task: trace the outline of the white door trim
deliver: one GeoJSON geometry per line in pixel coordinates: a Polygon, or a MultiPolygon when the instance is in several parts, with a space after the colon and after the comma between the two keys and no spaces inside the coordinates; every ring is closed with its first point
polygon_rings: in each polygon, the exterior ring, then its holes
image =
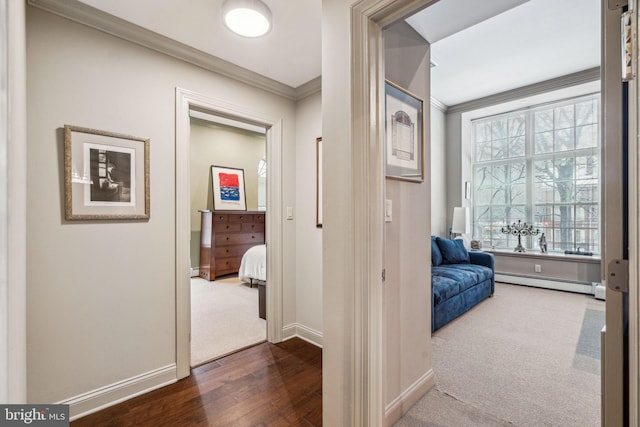
{"type": "Polygon", "coordinates": [[[0,305],[3,318],[0,322],[3,338],[0,347],[2,354],[0,364],[2,383],[0,387],[0,402],[20,404],[27,402],[27,363],[26,256],[26,220],[27,216],[26,185],[27,156],[26,59],[26,7],[25,2],[3,1],[6,14],[3,18],[3,36],[6,42],[5,63],[2,71],[6,86],[6,109],[3,113],[7,126],[2,149],[6,167],[7,180],[3,181],[5,186],[2,202],[6,208],[2,232],[7,241],[2,240],[2,244],[6,244],[2,257],[6,269],[2,274],[0,286],[3,293],[0,305]]]}
{"type": "MultiPolygon", "coordinates": [[[[639,316],[640,300],[639,284],[640,260],[640,177],[638,170],[640,163],[640,151],[638,147],[640,140],[638,133],[638,123],[640,123],[640,110],[639,106],[640,94],[640,87],[637,76],[629,85],[629,114],[630,118],[629,141],[629,205],[628,209],[629,227],[629,356],[629,426],[638,426],[640,422],[640,407],[638,401],[640,397],[639,385],[640,367],[640,320],[639,316]]],[[[638,9],[636,6],[634,10],[635,23],[638,24],[638,9]]],[[[637,31],[635,43],[637,47],[637,31]]]]}
{"type": "MultiPolygon", "coordinates": [[[[621,45],[620,25],[621,21],[621,10],[609,10],[607,0],[601,0],[602,18],[602,62],[601,66],[602,114],[602,176],[603,180],[602,193],[602,269],[603,279],[608,279],[610,261],[623,258],[624,231],[622,220],[624,209],[622,192],[623,140],[623,108],[620,53],[621,45]]],[[[602,387],[602,424],[608,427],[622,427],[625,423],[624,369],[623,365],[624,351],[623,294],[608,288],[606,298],[606,331],[603,338],[601,379],[602,387]]],[[[634,129],[634,118],[629,110],[630,131],[634,129]]],[[[629,106],[634,95],[630,92],[629,106]]]]}
{"type": "Polygon", "coordinates": [[[267,128],[267,150],[268,167],[267,194],[268,208],[266,218],[267,264],[267,281],[269,285],[266,290],[267,298],[267,339],[271,342],[279,342],[282,338],[282,286],[283,270],[282,243],[283,239],[282,208],[282,120],[272,119],[243,107],[236,105],[182,88],[176,88],[176,266],[176,354],[177,378],[183,378],[190,375],[190,324],[191,320],[190,287],[190,141],[190,120],[189,111],[194,108],[199,110],[267,128]]]}
{"type": "Polygon", "coordinates": [[[361,0],[353,4],[351,11],[351,36],[352,56],[351,60],[352,132],[352,163],[351,174],[353,189],[352,222],[353,230],[353,248],[354,320],[352,334],[354,346],[353,350],[351,388],[351,414],[354,426],[382,426],[384,422],[384,393],[382,349],[383,343],[383,298],[382,285],[384,220],[383,216],[384,156],[382,97],[384,93],[384,62],[382,28],[435,1],[431,0],[361,0]]]}

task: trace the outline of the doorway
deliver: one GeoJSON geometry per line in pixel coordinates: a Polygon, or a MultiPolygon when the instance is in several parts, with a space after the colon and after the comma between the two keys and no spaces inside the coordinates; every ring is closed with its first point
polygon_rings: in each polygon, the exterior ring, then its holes
{"type": "Polygon", "coordinates": [[[191,366],[195,367],[266,340],[265,290],[266,286],[266,253],[264,246],[264,219],[266,215],[266,128],[256,126],[192,110],[190,123],[191,215],[191,366]],[[229,190],[213,184],[219,176],[236,178],[229,190]]]}
{"type": "MultiPolygon", "coordinates": [[[[382,221],[380,213],[368,207],[373,205],[377,211],[383,209],[382,190],[379,184],[380,163],[370,167],[375,162],[370,153],[372,141],[376,142],[374,154],[379,156],[382,152],[373,132],[382,127],[379,105],[369,100],[379,98],[383,82],[380,71],[380,52],[371,46],[380,47],[382,28],[401,18],[434,2],[415,0],[364,0],[351,9],[334,7],[326,15],[327,23],[336,25],[340,30],[340,19],[351,34],[351,52],[329,39],[323,49],[329,59],[341,60],[345,63],[345,67],[333,66],[331,75],[326,75],[327,84],[322,86],[329,93],[323,99],[327,100],[324,116],[326,140],[338,139],[339,135],[332,133],[332,126],[340,124],[339,117],[374,117],[375,126],[354,119],[350,128],[352,136],[346,148],[356,153],[343,172],[354,179],[354,191],[360,196],[351,212],[358,213],[358,220],[368,225],[373,220],[373,231],[382,221]],[[331,95],[339,95],[332,85],[352,88],[353,101],[343,109],[338,102],[332,102],[331,95]],[[366,181],[357,180],[364,170],[370,179],[366,181]],[[373,90],[379,97],[370,96],[373,90]],[[352,16],[351,22],[347,22],[347,16],[352,16]],[[344,70],[349,65],[353,66],[351,70],[344,70]]],[[[358,304],[353,304],[356,318],[363,320],[342,332],[331,335],[329,330],[325,332],[327,342],[341,343],[343,337],[381,337],[381,313],[380,282],[368,279],[378,277],[380,270],[378,260],[382,230],[371,233],[372,241],[361,241],[356,231],[353,243],[345,248],[346,255],[365,253],[367,264],[360,270],[356,268],[355,281],[356,302],[358,297],[370,301],[369,310],[361,310],[358,304]]],[[[364,339],[361,347],[354,350],[356,363],[342,362],[328,363],[328,368],[341,369],[354,373],[352,383],[365,384],[359,391],[357,400],[368,404],[364,410],[360,407],[343,409],[340,405],[344,393],[330,381],[327,385],[335,395],[334,399],[325,398],[325,407],[338,411],[337,416],[352,414],[363,415],[374,425],[381,415],[378,404],[383,387],[378,361],[373,355],[379,354],[378,342],[375,338],[370,340],[364,339]],[[366,378],[362,379],[359,372],[367,372],[366,378]]],[[[325,263],[325,272],[333,268],[331,278],[346,276],[350,269],[337,263],[325,263]]],[[[331,234],[328,229],[325,235],[325,251],[338,248],[339,236],[331,234]]],[[[328,198],[328,202],[339,202],[342,195],[330,180],[326,180],[327,187],[337,192],[328,198]]],[[[339,146],[325,151],[326,159],[337,157],[341,152],[339,146]]],[[[325,285],[326,294],[337,298],[348,292],[334,292],[325,285]]],[[[616,66],[604,64],[612,76],[620,71],[616,66]]],[[[619,31],[608,30],[606,37],[619,38],[619,31]]],[[[634,281],[631,286],[634,293],[632,300],[637,301],[634,281]]],[[[348,326],[348,321],[338,317],[336,321],[348,326]]],[[[637,352],[637,340],[633,345],[633,352],[637,352]]],[[[604,8],[611,2],[601,1],[604,8]]],[[[631,364],[637,367],[637,356],[631,364]]],[[[325,274],[325,284],[329,275],[325,274]]],[[[327,344],[327,351],[332,348],[327,344]]]]}
{"type": "Polygon", "coordinates": [[[178,379],[190,376],[191,360],[190,336],[191,332],[191,277],[190,254],[191,227],[190,156],[190,117],[193,110],[238,121],[266,129],[266,156],[269,160],[267,167],[267,201],[269,213],[265,221],[267,276],[266,300],[267,338],[268,342],[279,342],[282,338],[282,277],[283,273],[282,256],[276,248],[282,248],[283,233],[281,200],[282,196],[279,190],[282,184],[282,120],[264,115],[259,115],[252,111],[181,88],[176,88],[176,300],[176,335],[177,367],[178,379]]]}
{"type": "MultiPolygon", "coordinates": [[[[440,158],[433,158],[433,235],[448,238],[455,206],[469,209],[473,227],[463,232],[494,254],[499,281],[529,285],[581,285],[590,293],[594,282],[600,282],[599,261],[566,258],[566,269],[587,266],[597,271],[590,275],[570,277],[556,273],[541,253],[536,240],[528,237],[526,254],[513,254],[515,243],[500,228],[521,220],[546,233],[555,260],[565,257],[564,251],[599,252],[599,191],[592,188],[589,200],[581,177],[588,173],[588,167],[579,170],[582,161],[589,157],[589,186],[599,185],[599,124],[600,6],[592,2],[581,8],[579,20],[586,26],[572,29],[571,36],[550,37],[555,31],[564,32],[563,19],[577,15],[573,2],[509,2],[509,7],[491,13],[469,6],[464,25],[452,16],[460,11],[459,0],[442,0],[406,20],[412,28],[430,42],[431,68],[432,121],[439,126],[437,135],[432,134],[432,148],[440,158]],[[570,55],[559,55],[555,62],[542,59],[561,46],[559,41],[570,43],[575,51],[589,51],[577,64],[570,55]],[[561,167],[571,174],[571,195],[562,186],[569,183],[554,178],[561,167]],[[592,132],[589,144],[583,131],[592,132]],[[454,64],[465,61],[464,70],[454,64]],[[583,222],[585,211],[592,220],[583,222]],[[563,139],[563,132],[570,132],[571,136],[563,139]],[[428,22],[452,24],[436,26],[428,22]],[[518,49],[509,48],[510,43],[516,44],[518,49]],[[545,190],[554,194],[546,198],[545,190]]],[[[567,404],[566,413],[585,414],[599,422],[600,379],[599,333],[604,324],[604,302],[578,295],[573,329],[566,331],[567,340],[573,343],[564,359],[570,362],[575,359],[586,363],[566,366],[569,377],[585,378],[585,410],[579,406],[573,412],[567,404]],[[584,346],[595,347],[596,351],[586,352],[584,346]]],[[[463,314],[448,328],[435,333],[433,341],[435,375],[442,374],[438,388],[454,395],[450,372],[442,362],[443,341],[451,338],[453,329],[466,322],[473,312],[463,314]]],[[[513,289],[497,286],[493,299],[480,303],[474,313],[488,305],[499,309],[498,301],[522,298],[522,314],[533,295],[510,293],[513,289]]],[[[544,290],[536,295],[545,308],[554,312],[555,299],[563,298],[558,292],[544,290]]],[[[516,315],[504,324],[504,337],[521,326],[516,315]]],[[[541,408],[536,415],[553,417],[553,405],[532,401],[541,408]]],[[[535,360],[541,362],[556,342],[549,343],[535,360]]],[[[470,383],[482,377],[482,369],[469,371],[470,383]]],[[[508,348],[526,348],[508,344],[494,350],[497,356],[508,348]]],[[[491,383],[496,384],[503,380],[511,387],[511,380],[497,375],[491,383]]],[[[488,401],[478,392],[476,406],[488,401]]],[[[494,411],[509,420],[507,404],[504,411],[494,411]]],[[[535,352],[529,350],[516,359],[523,360],[535,352]]],[[[531,392],[537,386],[530,380],[531,392]]]]}

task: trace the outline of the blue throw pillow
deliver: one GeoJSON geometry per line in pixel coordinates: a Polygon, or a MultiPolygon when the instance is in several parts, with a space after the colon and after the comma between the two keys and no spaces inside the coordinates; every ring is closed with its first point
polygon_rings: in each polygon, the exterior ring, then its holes
{"type": "Polygon", "coordinates": [[[442,255],[442,264],[450,264],[469,263],[470,261],[468,252],[464,246],[464,242],[460,239],[456,239],[454,240],[437,237],[436,241],[442,255]]]}
{"type": "Polygon", "coordinates": [[[436,242],[436,238],[435,236],[431,236],[431,265],[433,266],[437,266],[441,265],[443,260],[442,255],[438,246],[436,242]]]}

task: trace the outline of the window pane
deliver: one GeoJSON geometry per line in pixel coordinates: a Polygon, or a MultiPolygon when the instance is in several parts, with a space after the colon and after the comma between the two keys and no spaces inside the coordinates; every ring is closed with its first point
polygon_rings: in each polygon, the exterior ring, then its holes
{"type": "Polygon", "coordinates": [[[536,206],[534,210],[534,225],[539,228],[541,228],[541,232],[546,232],[545,229],[553,227],[554,222],[553,219],[553,215],[554,211],[552,206],[546,206],[542,205],[540,206],[536,206]]]}
{"type": "Polygon", "coordinates": [[[500,139],[498,140],[494,140],[492,144],[492,159],[503,159],[507,157],[508,153],[508,148],[507,139],[500,139]]]}
{"type": "Polygon", "coordinates": [[[491,143],[489,142],[481,142],[476,145],[476,149],[475,153],[476,159],[477,162],[481,162],[486,161],[491,159],[491,143]]]}
{"type": "Polygon", "coordinates": [[[561,151],[573,150],[575,148],[574,137],[574,131],[573,127],[568,129],[561,129],[555,132],[555,148],[554,146],[556,152],[561,151]]]}
{"type": "Polygon", "coordinates": [[[491,122],[482,122],[474,125],[475,133],[475,142],[485,142],[491,140],[491,122]]]}
{"type": "Polygon", "coordinates": [[[593,148],[598,146],[598,126],[594,124],[595,125],[590,125],[580,126],[575,128],[576,136],[576,148],[578,149],[593,148]]]}
{"type": "Polygon", "coordinates": [[[521,157],[525,155],[525,136],[519,136],[509,140],[509,157],[513,158],[514,157],[521,157]]]}
{"type": "Polygon", "coordinates": [[[540,154],[549,153],[553,151],[553,132],[544,132],[540,133],[535,133],[535,153],[540,154]]]}
{"type": "Polygon", "coordinates": [[[524,113],[520,114],[516,114],[508,119],[509,137],[524,136],[525,134],[525,114],[524,113]]]}
{"type": "Polygon", "coordinates": [[[589,101],[577,103],[576,106],[576,125],[580,125],[596,123],[599,121],[597,116],[598,112],[597,103],[595,100],[589,100],[589,101]]]}
{"type": "Polygon", "coordinates": [[[553,117],[553,109],[546,110],[538,111],[535,114],[535,133],[552,130],[554,126],[553,117]]]}
{"type": "Polygon", "coordinates": [[[491,140],[503,139],[507,138],[507,119],[500,119],[492,122],[491,133],[491,140]]]}
{"type": "Polygon", "coordinates": [[[554,109],[555,117],[555,128],[557,129],[572,128],[574,125],[574,106],[573,104],[554,109]]]}

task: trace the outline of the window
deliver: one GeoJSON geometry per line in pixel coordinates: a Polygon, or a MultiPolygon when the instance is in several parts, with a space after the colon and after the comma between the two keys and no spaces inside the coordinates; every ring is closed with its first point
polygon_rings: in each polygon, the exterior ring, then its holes
{"type": "MultiPolygon", "coordinates": [[[[502,227],[519,220],[531,224],[545,234],[549,251],[581,250],[599,253],[600,199],[600,165],[599,94],[588,96],[525,109],[472,121],[473,175],[473,237],[481,241],[484,247],[515,248],[517,238],[500,232],[502,227]]],[[[527,249],[537,247],[537,238],[529,237],[522,242],[527,249]]]]}
{"type": "Polygon", "coordinates": [[[267,167],[266,158],[262,158],[259,162],[258,167],[258,211],[266,211],[267,205],[266,189],[267,171],[267,167]]]}

